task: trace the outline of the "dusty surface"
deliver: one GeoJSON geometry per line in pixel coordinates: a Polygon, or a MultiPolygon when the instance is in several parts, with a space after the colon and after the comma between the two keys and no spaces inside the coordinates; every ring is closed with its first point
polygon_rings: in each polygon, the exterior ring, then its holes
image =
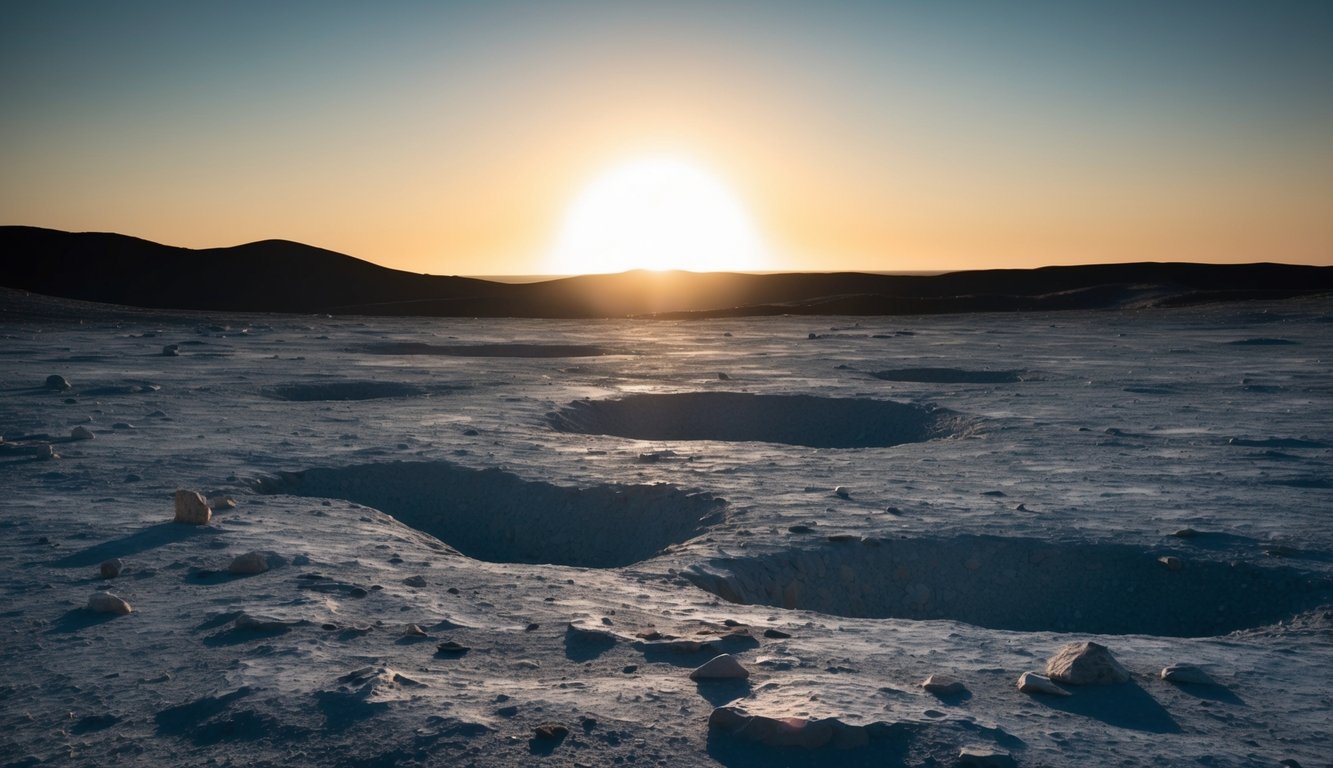
{"type": "Polygon", "coordinates": [[[431,320],[168,314],[98,309],[28,299],[0,325],[0,486],[0,626],[6,670],[0,688],[0,765],[955,765],[961,752],[1007,754],[1019,765],[1329,765],[1333,657],[1333,304],[1312,301],[1113,313],[1018,314],[877,319],[782,318],[696,322],[431,320]],[[1071,688],[1068,699],[1020,693],[1015,683],[1066,642],[1102,642],[1133,675],[1130,684],[1071,688]],[[198,489],[215,504],[209,525],[173,524],[173,493],[198,489]],[[689,672],[723,651],[736,655],[749,679],[692,682],[689,672]],[[1198,665],[1218,685],[1170,684],[1157,674],[1168,664],[1198,665]],[[85,610],[100,589],[134,606],[127,616],[85,610]],[[962,682],[965,692],[935,696],[919,686],[932,673],[962,682]],[[228,572],[233,559],[257,551],[270,568],[250,576],[228,572]],[[119,557],[121,574],[103,580],[98,566],[119,557]],[[739,393],[766,397],[664,397],[689,393],[739,393]],[[67,392],[44,387],[53,373],[70,381],[67,392]],[[81,425],[94,439],[66,439],[81,425]]]}

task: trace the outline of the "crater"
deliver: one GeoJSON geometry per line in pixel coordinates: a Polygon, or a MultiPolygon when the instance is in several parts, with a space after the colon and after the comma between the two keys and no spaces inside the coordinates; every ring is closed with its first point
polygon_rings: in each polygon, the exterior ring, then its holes
{"type": "Polygon", "coordinates": [[[882,370],[870,373],[873,377],[884,380],[920,383],[964,384],[986,384],[1013,383],[1021,381],[1020,370],[1002,370],[994,371],[972,370],[944,367],[919,367],[882,370]]]}
{"type": "Polygon", "coordinates": [[[525,344],[521,343],[460,345],[434,345],[425,343],[387,342],[369,345],[365,350],[373,354],[390,355],[420,355],[476,357],[551,358],[600,356],[616,353],[606,348],[594,345],[525,344]]]}
{"type": "Polygon", "coordinates": [[[317,401],[355,401],[375,399],[414,397],[429,394],[426,388],[405,383],[376,381],[339,381],[341,382],[295,383],[275,386],[265,390],[264,394],[275,399],[300,402],[317,401]]]}
{"type": "Polygon", "coordinates": [[[667,484],[645,485],[602,484],[587,488],[568,487],[527,480],[499,469],[476,470],[441,461],[379,463],[336,468],[315,468],[263,480],[258,488],[261,492],[346,500],[382,511],[409,526],[434,536],[472,558],[493,562],[570,565],[596,568],[621,567],[648,559],[673,544],[693,538],[721,520],[726,501],[710,494],[686,491],[667,484]]]}
{"type": "Polygon", "coordinates": [[[756,441],[822,448],[888,447],[905,443],[920,442],[957,433],[962,421],[952,412],[884,400],[822,397],[807,395],[767,395],[721,392],[699,392],[676,394],[638,394],[615,400],[577,401],[547,416],[551,426],[559,432],[597,434],[648,440],[675,440],[756,441]]]}
{"type": "Polygon", "coordinates": [[[1327,578],[1294,569],[1181,557],[1180,568],[1173,571],[1157,560],[1161,554],[1119,544],[1061,544],[1033,539],[967,536],[947,539],[872,540],[785,551],[754,558],[721,560],[683,573],[696,585],[731,602],[807,610],[848,617],[955,621],[1000,630],[1201,637],[1272,624],[1333,600],[1333,583],[1327,578]]]}

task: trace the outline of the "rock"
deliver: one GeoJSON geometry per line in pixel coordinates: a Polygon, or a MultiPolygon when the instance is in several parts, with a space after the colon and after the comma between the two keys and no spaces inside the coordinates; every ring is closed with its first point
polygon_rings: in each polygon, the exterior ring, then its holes
{"type": "Polygon", "coordinates": [[[1193,538],[1199,535],[1199,531],[1189,527],[1185,528],[1179,529],[1170,534],[1173,537],[1185,539],[1193,538]]]}
{"type": "Polygon", "coordinates": [[[268,557],[262,553],[253,551],[236,556],[229,565],[227,569],[229,573],[240,575],[253,575],[265,572],[270,569],[268,557]]]}
{"type": "Polygon", "coordinates": [[[967,687],[959,680],[943,675],[932,674],[921,683],[921,687],[928,692],[937,695],[956,695],[968,692],[967,687]]]}
{"type": "Polygon", "coordinates": [[[1170,571],[1180,571],[1183,567],[1183,562],[1179,557],[1171,556],[1162,556],[1157,558],[1157,562],[1170,571]]]}
{"type": "Polygon", "coordinates": [[[265,615],[243,612],[234,619],[234,627],[239,630],[256,631],[286,630],[304,623],[299,620],[288,620],[265,615]]]}
{"type": "Polygon", "coordinates": [[[843,499],[850,499],[850,490],[843,486],[838,486],[833,490],[833,494],[843,499]]]}
{"type": "Polygon", "coordinates": [[[103,579],[109,579],[117,577],[122,571],[124,566],[123,561],[118,558],[114,558],[105,561],[100,564],[99,569],[100,574],[103,579]]]}
{"type": "Polygon", "coordinates": [[[43,461],[60,459],[61,457],[55,450],[51,444],[43,444],[32,447],[32,453],[36,460],[43,461]]]}
{"type": "Polygon", "coordinates": [[[127,422],[117,422],[112,425],[112,429],[117,430],[132,430],[136,428],[133,425],[127,422]]]}
{"type": "Polygon", "coordinates": [[[403,583],[408,586],[416,588],[422,588],[427,586],[427,581],[423,576],[415,575],[403,579],[403,583]]]}
{"type": "Polygon", "coordinates": [[[207,503],[210,508],[215,510],[220,509],[231,509],[236,507],[237,503],[233,498],[223,495],[215,495],[207,498],[207,503]]]}
{"type": "Polygon", "coordinates": [[[211,519],[212,511],[201,494],[197,492],[183,489],[176,491],[174,499],[175,511],[174,522],[198,525],[208,524],[211,519]]]}
{"type": "Polygon", "coordinates": [[[470,647],[461,644],[455,641],[450,640],[442,642],[437,645],[437,654],[445,656],[460,656],[470,651],[470,647]]]}
{"type": "Polygon", "coordinates": [[[1061,696],[1071,696],[1070,692],[1052,682],[1049,678],[1033,672],[1024,672],[1017,681],[1018,689],[1022,692],[1030,694],[1040,693],[1061,696]]]}
{"type": "Polygon", "coordinates": [[[1012,756],[1006,752],[984,747],[965,747],[959,752],[958,766],[976,766],[984,768],[1004,768],[1017,765],[1012,756]]]}
{"type": "Polygon", "coordinates": [[[796,717],[776,717],[753,715],[736,705],[715,708],[709,718],[709,728],[730,733],[736,737],[774,747],[798,747],[806,749],[816,749],[827,746],[837,749],[854,749],[868,745],[870,735],[867,727],[849,725],[836,718],[811,719],[796,717]]]}
{"type": "Polygon", "coordinates": [[[1069,643],[1062,647],[1047,662],[1045,670],[1047,676],[1054,681],[1073,685],[1112,684],[1128,682],[1130,678],[1128,671],[1117,662],[1106,647],[1094,642],[1069,643]]]}
{"type": "Polygon", "coordinates": [[[763,633],[764,637],[772,639],[786,639],[792,637],[792,635],[784,631],[773,628],[768,628],[763,633]]]}
{"type": "Polygon", "coordinates": [[[424,637],[428,635],[420,625],[414,623],[409,623],[404,627],[403,634],[406,637],[424,637]]]}
{"type": "Polygon", "coordinates": [[[85,426],[76,426],[71,431],[70,438],[74,440],[90,440],[95,438],[95,434],[85,426]]]}
{"type": "Polygon", "coordinates": [[[1162,680],[1174,683],[1179,683],[1209,685],[1217,685],[1216,681],[1211,678],[1206,672],[1197,666],[1186,664],[1173,664],[1165,667],[1159,672],[1162,680]]]}
{"type": "Polygon", "coordinates": [[[569,730],[566,726],[556,723],[545,723],[534,728],[534,735],[536,739],[547,741],[555,741],[563,739],[569,734],[569,730]]]}
{"type": "Polygon", "coordinates": [[[179,356],[179,345],[175,344],[170,344],[163,347],[161,353],[162,356],[179,356]]]}
{"type": "Polygon", "coordinates": [[[730,654],[722,654],[715,657],[690,673],[689,678],[697,681],[731,679],[743,679],[748,678],[750,673],[745,669],[735,657],[730,654]]]}
{"type": "Polygon", "coordinates": [[[71,389],[70,383],[61,375],[53,374],[45,379],[44,387],[49,390],[58,391],[65,391],[71,389]]]}
{"type": "Polygon", "coordinates": [[[717,375],[718,380],[726,381],[732,379],[729,375],[724,372],[718,372],[717,375]]]}
{"type": "Polygon", "coordinates": [[[86,607],[89,611],[102,614],[125,615],[131,613],[133,609],[127,601],[109,592],[97,592],[90,597],[86,607]]]}

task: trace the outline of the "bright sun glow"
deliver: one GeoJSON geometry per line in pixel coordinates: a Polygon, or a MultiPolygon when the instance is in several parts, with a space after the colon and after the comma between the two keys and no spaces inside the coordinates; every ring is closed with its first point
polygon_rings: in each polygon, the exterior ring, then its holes
{"type": "Polygon", "coordinates": [[[588,184],[570,206],[548,264],[552,274],[578,274],[619,272],[633,269],[711,271],[736,271],[764,269],[765,261],[762,242],[741,203],[717,176],[690,162],[674,156],[652,156],[633,160],[608,170],[588,184]]]}

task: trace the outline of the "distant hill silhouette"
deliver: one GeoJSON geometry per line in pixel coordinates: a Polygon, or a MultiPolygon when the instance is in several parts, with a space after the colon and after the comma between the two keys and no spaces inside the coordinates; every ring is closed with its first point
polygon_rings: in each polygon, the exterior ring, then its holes
{"type": "Polygon", "coordinates": [[[525,284],[509,284],[469,278],[422,275],[385,268],[342,254],[289,241],[268,240],[227,248],[185,249],[111,233],[74,233],[24,226],[0,226],[0,286],[58,297],[149,308],[335,314],[576,318],[633,316],[708,317],[790,314],[874,315],[1163,306],[1246,299],[1275,299],[1333,292],[1333,268],[1277,264],[1219,265],[1184,263],[1144,263],[956,272],[933,276],[892,276],[857,273],[797,273],[764,275],[677,272],[592,275],[525,284]]]}

